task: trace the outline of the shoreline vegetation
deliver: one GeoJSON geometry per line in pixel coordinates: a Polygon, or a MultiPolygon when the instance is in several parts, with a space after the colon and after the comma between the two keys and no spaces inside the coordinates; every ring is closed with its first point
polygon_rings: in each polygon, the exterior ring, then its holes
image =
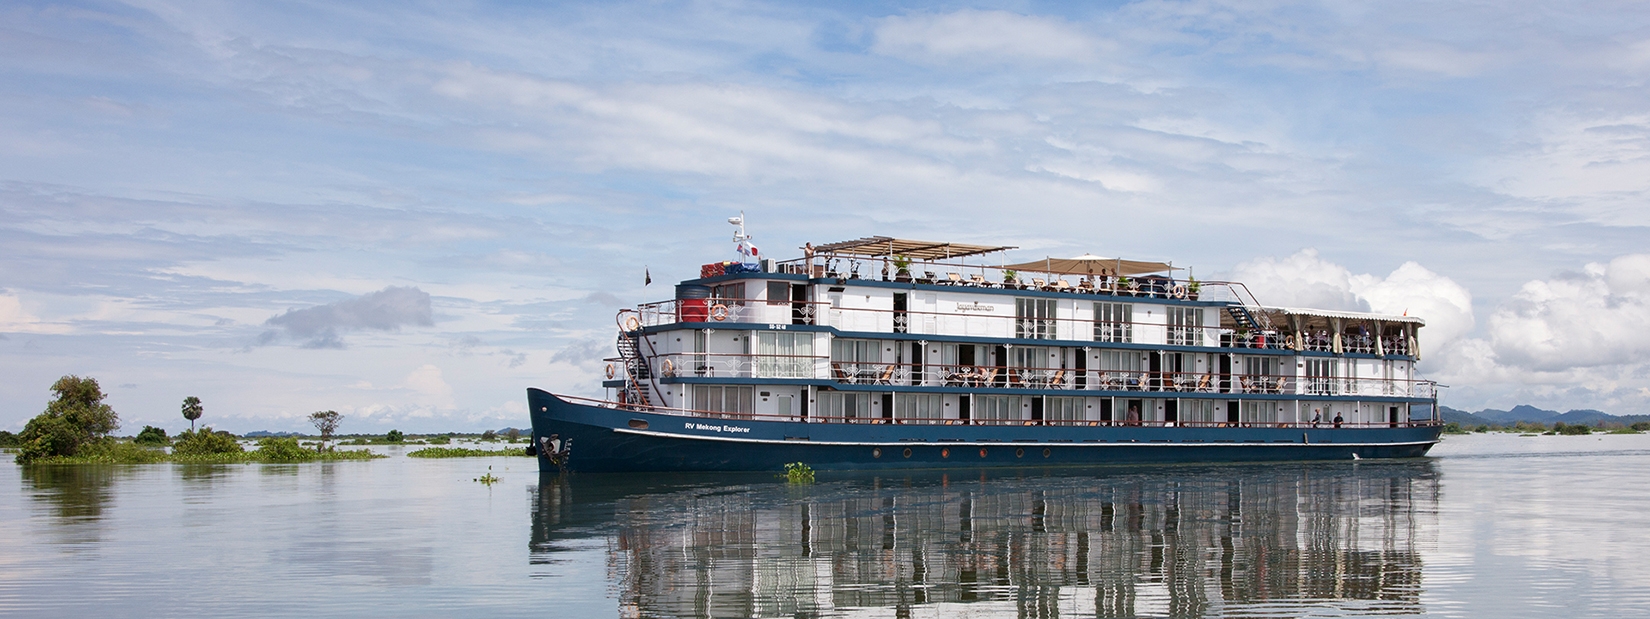
{"type": "Polygon", "coordinates": [[[1494,425],[1484,424],[1469,426],[1458,423],[1447,423],[1442,433],[1458,435],[1478,433],[1508,433],[1526,436],[1545,435],[1633,434],[1642,434],[1650,431],[1650,422],[1637,422],[1629,425],[1619,424],[1603,424],[1596,426],[1581,424],[1567,424],[1563,422],[1556,422],[1550,426],[1546,424],[1522,421],[1509,425],[1494,425]]]}
{"type": "MultiPolygon", "coordinates": [[[[319,411],[307,417],[320,433],[319,440],[305,444],[293,435],[272,436],[264,432],[242,437],[204,425],[197,429],[194,423],[204,415],[203,401],[193,395],[184,399],[181,411],[192,427],[172,438],[162,429],[147,425],[131,440],[112,436],[120,426],[119,415],[103,400],[107,397],[94,377],[62,376],[49,389],[57,396],[17,434],[0,430],[0,450],[17,452],[13,460],[19,465],[194,463],[295,463],[321,461],[363,461],[390,457],[364,449],[339,451],[335,434],[345,416],[334,411],[319,411]],[[258,438],[255,448],[250,450],[241,441],[258,438]]],[[[493,456],[527,456],[526,449],[503,449],[431,448],[413,452],[408,456],[434,458],[493,456]]],[[[349,444],[451,444],[454,434],[432,435],[423,440],[411,439],[398,430],[392,430],[381,437],[357,437],[349,444]]],[[[519,430],[507,429],[502,435],[489,430],[479,436],[480,441],[515,443],[522,438],[519,430]]]]}

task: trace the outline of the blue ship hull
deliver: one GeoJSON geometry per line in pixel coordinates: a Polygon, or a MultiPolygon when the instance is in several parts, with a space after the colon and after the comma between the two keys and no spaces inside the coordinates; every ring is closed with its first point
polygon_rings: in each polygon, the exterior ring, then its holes
{"type": "Polygon", "coordinates": [[[1172,427],[1060,425],[921,425],[750,420],[733,416],[725,419],[627,410],[572,402],[531,387],[527,393],[541,471],[622,472],[675,471],[780,471],[785,463],[802,462],[817,470],[871,470],[1094,465],[1098,464],[1324,460],[1423,457],[1438,440],[1440,425],[1348,428],[1172,427]]]}

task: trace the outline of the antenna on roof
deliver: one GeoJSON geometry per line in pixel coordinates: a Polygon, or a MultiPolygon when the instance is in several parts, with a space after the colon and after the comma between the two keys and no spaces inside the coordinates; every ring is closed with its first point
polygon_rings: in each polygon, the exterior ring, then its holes
{"type": "Polygon", "coordinates": [[[727,222],[738,228],[733,237],[733,240],[736,245],[736,250],[739,254],[741,258],[741,263],[745,261],[747,257],[754,260],[758,254],[758,249],[749,242],[753,237],[747,234],[744,225],[745,216],[742,210],[739,216],[728,218],[727,222]]]}

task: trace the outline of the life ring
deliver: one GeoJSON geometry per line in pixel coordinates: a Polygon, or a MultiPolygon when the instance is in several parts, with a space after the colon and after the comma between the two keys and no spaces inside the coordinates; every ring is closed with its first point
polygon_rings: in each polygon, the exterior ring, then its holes
{"type": "Polygon", "coordinates": [[[606,365],[605,374],[608,379],[613,379],[616,373],[615,368],[613,364],[610,363],[606,365]]]}
{"type": "Polygon", "coordinates": [[[661,364],[661,373],[668,377],[675,375],[675,367],[673,361],[669,359],[664,359],[661,364]]]}
{"type": "Polygon", "coordinates": [[[641,323],[638,317],[634,315],[629,315],[624,322],[624,327],[626,332],[633,332],[641,328],[641,323]]]}
{"type": "Polygon", "coordinates": [[[1187,295],[1187,288],[1183,285],[1175,285],[1172,290],[1173,297],[1179,299],[1184,299],[1187,295]]]}
{"type": "Polygon", "coordinates": [[[723,321],[727,319],[729,314],[728,306],[719,303],[711,307],[710,311],[710,315],[713,320],[719,321],[723,321]]]}

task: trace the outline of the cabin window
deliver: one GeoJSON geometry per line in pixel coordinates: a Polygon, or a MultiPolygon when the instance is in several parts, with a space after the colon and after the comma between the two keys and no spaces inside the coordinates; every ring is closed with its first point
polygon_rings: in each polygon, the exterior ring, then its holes
{"type": "Polygon", "coordinates": [[[1242,401],[1241,408],[1241,419],[1244,424],[1267,423],[1274,423],[1277,419],[1275,404],[1269,401],[1250,401],[1242,401]]]}
{"type": "MultiPolygon", "coordinates": [[[[1215,401],[1206,399],[1183,399],[1179,401],[1178,412],[1179,421],[1184,424],[1201,425],[1207,425],[1216,421],[1215,401]]],[[[1220,420],[1224,422],[1224,412],[1220,420]]]]}
{"type": "Polygon", "coordinates": [[[711,286],[711,295],[713,302],[733,306],[743,306],[745,298],[745,283],[730,283],[711,286]]]}
{"type": "Polygon", "coordinates": [[[752,387],[701,385],[695,385],[693,389],[694,397],[694,407],[703,411],[727,413],[748,414],[752,411],[752,387]]]}
{"type": "Polygon", "coordinates": [[[943,417],[943,403],[942,396],[937,394],[909,394],[901,393],[896,395],[895,418],[901,420],[913,420],[925,422],[943,417]]]}
{"type": "Polygon", "coordinates": [[[1022,419],[1023,404],[1021,396],[974,396],[975,405],[971,415],[974,419],[984,421],[1016,421],[1022,419]]]}
{"type": "Polygon", "coordinates": [[[1016,337],[1026,339],[1056,339],[1055,319],[1055,299],[1016,298],[1016,337]]]}
{"type": "Polygon", "coordinates": [[[828,419],[834,418],[849,421],[856,419],[873,417],[870,407],[870,395],[865,393],[837,392],[819,392],[818,397],[819,414],[828,419]]]}
{"type": "Polygon", "coordinates": [[[1108,350],[1099,352],[1100,371],[1139,371],[1142,365],[1140,353],[1133,351],[1117,351],[1108,350]]]}
{"type": "Polygon", "coordinates": [[[1109,342],[1132,342],[1132,305],[1124,303],[1106,303],[1096,302],[1094,306],[1094,341],[1109,342]]]}
{"type": "Polygon", "coordinates": [[[1202,345],[1202,328],[1204,324],[1204,314],[1201,308],[1189,307],[1169,307],[1168,312],[1168,345],[1195,346],[1202,345]]]}
{"type": "Polygon", "coordinates": [[[789,282],[781,281],[771,281],[767,283],[767,305],[784,305],[790,303],[790,286],[789,282]]]}
{"type": "Polygon", "coordinates": [[[764,378],[813,378],[812,342],[813,338],[811,333],[780,331],[758,331],[757,362],[757,376],[764,378]]]}
{"type": "Polygon", "coordinates": [[[1085,399],[1078,397],[1051,397],[1045,398],[1044,413],[1044,419],[1050,421],[1081,421],[1085,419],[1085,399]]]}
{"type": "Polygon", "coordinates": [[[1335,359],[1307,359],[1306,364],[1306,393],[1316,395],[1331,395],[1337,392],[1335,381],[1337,373],[1337,364],[1335,359]]]}
{"type": "Polygon", "coordinates": [[[857,339],[834,339],[832,342],[831,359],[833,378],[839,381],[853,383],[871,383],[877,379],[882,369],[882,353],[880,341],[857,339]]]}

